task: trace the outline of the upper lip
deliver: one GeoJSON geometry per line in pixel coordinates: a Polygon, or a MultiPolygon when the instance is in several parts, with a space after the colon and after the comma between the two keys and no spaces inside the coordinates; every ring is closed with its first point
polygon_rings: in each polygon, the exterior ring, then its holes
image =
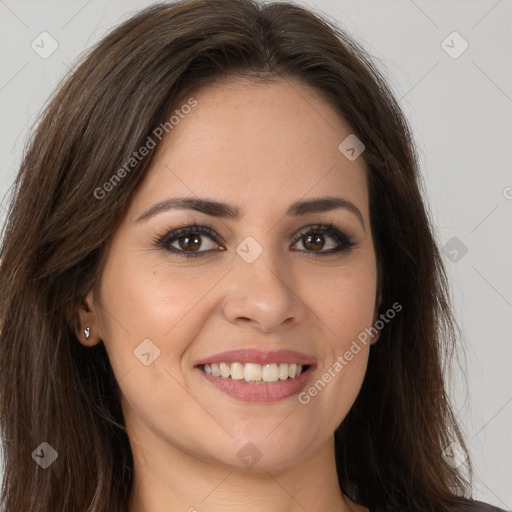
{"type": "Polygon", "coordinates": [[[233,363],[237,362],[242,363],[255,363],[263,365],[273,363],[295,363],[305,365],[313,365],[316,363],[315,359],[302,353],[286,349],[272,350],[266,350],[247,348],[231,350],[219,353],[203,358],[196,362],[196,366],[215,363],[233,363]]]}

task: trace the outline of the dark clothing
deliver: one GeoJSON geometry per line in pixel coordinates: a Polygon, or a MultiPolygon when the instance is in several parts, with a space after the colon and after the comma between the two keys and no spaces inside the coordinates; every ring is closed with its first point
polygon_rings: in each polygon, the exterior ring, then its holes
{"type": "Polygon", "coordinates": [[[485,503],[481,502],[477,502],[481,507],[481,511],[484,512],[512,512],[512,511],[505,511],[504,509],[485,503]]]}
{"type": "MultiPolygon", "coordinates": [[[[480,508],[478,510],[482,512],[512,512],[511,510],[507,511],[501,508],[482,502],[478,501],[474,501],[475,504],[478,504],[480,508]]],[[[392,510],[380,511],[382,510],[370,510],[370,512],[409,512],[408,508],[404,508],[400,507],[392,510]]]]}

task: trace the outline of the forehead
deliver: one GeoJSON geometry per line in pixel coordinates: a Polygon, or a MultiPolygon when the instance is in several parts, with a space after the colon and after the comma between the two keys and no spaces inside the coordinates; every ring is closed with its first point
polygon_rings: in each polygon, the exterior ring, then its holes
{"type": "Polygon", "coordinates": [[[358,204],[364,215],[368,213],[366,175],[366,166],[362,156],[352,161],[339,151],[338,145],[353,132],[345,120],[313,89],[295,80],[278,80],[274,82],[264,83],[245,80],[218,84],[203,89],[190,97],[184,96],[173,112],[181,114],[168,134],[164,136],[145,178],[134,198],[131,210],[134,215],[150,202],[159,200],[171,195],[208,197],[245,206],[244,211],[252,205],[259,210],[269,212],[281,208],[281,203],[288,205],[300,198],[330,195],[341,195],[358,204]],[[180,111],[180,105],[188,103],[191,98],[197,102],[193,108],[180,111]]]}

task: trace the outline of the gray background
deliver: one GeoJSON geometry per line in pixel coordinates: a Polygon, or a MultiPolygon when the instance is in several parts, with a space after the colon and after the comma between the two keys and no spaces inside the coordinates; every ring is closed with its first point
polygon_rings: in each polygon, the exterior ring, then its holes
{"type": "MultiPolygon", "coordinates": [[[[476,469],[474,497],[512,510],[512,405],[511,360],[512,302],[511,235],[512,183],[511,165],[512,101],[512,0],[310,0],[301,4],[309,5],[333,18],[367,48],[379,62],[412,126],[419,152],[427,195],[440,245],[447,247],[445,258],[450,277],[456,314],[464,331],[465,357],[461,351],[451,379],[454,407],[468,440],[476,469]],[[465,43],[452,34],[456,30],[469,45],[466,51],[458,56],[465,43]]],[[[4,219],[9,190],[20,162],[27,135],[49,95],[80,54],[114,26],[135,11],[152,3],[145,0],[92,0],[54,1],[0,0],[0,170],[0,223],[4,219]],[[47,31],[59,46],[47,59],[32,50],[31,43],[42,45],[40,33],[47,31]]],[[[47,39],[44,48],[48,51],[51,41],[47,39]]]]}

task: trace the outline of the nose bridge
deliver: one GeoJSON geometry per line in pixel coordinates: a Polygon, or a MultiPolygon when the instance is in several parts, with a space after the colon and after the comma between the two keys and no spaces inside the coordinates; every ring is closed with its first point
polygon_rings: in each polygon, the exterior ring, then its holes
{"type": "MultiPolygon", "coordinates": [[[[286,321],[298,320],[301,313],[302,303],[293,288],[292,273],[287,271],[283,253],[275,242],[270,242],[272,236],[268,232],[261,243],[252,236],[247,236],[236,248],[227,294],[224,300],[224,316],[231,322],[236,322],[242,319],[256,323],[265,331],[273,330],[286,321]]],[[[263,236],[258,237],[261,241],[263,236]]]]}

